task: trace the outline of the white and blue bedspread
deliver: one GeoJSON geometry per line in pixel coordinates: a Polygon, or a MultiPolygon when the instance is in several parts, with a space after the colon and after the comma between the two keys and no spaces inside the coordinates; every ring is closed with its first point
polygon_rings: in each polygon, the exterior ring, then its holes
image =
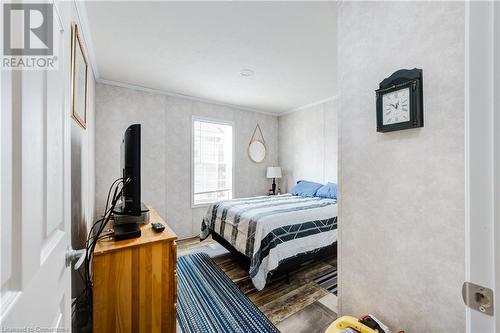
{"type": "Polygon", "coordinates": [[[336,200],[315,197],[309,198],[285,194],[276,196],[264,196],[220,201],[211,204],[202,222],[201,239],[205,239],[209,234],[211,230],[224,238],[237,250],[251,259],[250,270],[249,274],[256,288],[261,291],[265,286],[268,274],[276,269],[283,260],[294,257],[303,253],[311,253],[333,244],[337,239],[337,207],[336,200]]]}

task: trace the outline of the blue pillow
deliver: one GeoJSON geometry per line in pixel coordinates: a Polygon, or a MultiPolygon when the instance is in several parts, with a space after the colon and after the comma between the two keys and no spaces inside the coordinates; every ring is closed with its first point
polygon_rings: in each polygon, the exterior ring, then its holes
{"type": "Polygon", "coordinates": [[[290,191],[291,194],[306,197],[314,197],[318,189],[322,187],[322,184],[306,181],[300,180],[290,191]]]}
{"type": "Polygon", "coordinates": [[[337,184],[330,182],[318,189],[315,195],[315,196],[324,198],[337,199],[337,184]]]}

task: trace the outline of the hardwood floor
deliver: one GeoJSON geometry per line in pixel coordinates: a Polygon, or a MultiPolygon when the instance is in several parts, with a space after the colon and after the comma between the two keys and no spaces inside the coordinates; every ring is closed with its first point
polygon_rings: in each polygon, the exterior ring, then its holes
{"type": "Polygon", "coordinates": [[[177,246],[178,256],[199,252],[206,252],[225,273],[276,326],[283,333],[291,332],[296,333],[306,332],[310,333],[323,332],[337,317],[337,307],[336,296],[313,281],[313,279],[331,270],[336,266],[336,257],[322,259],[302,266],[289,275],[289,284],[285,276],[269,281],[264,290],[259,292],[254,287],[248,274],[248,268],[234,257],[219,244],[210,238],[200,242],[198,237],[185,240],[178,241],[177,246]]]}

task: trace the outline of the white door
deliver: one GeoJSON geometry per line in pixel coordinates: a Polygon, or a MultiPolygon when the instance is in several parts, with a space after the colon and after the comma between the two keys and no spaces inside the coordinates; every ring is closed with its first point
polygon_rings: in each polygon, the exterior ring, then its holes
{"type": "MultiPolygon", "coordinates": [[[[58,70],[44,71],[1,71],[0,149],[1,159],[0,188],[0,206],[1,222],[0,237],[1,245],[0,262],[1,276],[0,327],[18,327],[31,329],[44,328],[59,328],[63,331],[71,329],[71,306],[70,271],[65,266],[65,254],[70,242],[70,161],[70,123],[68,95],[69,72],[62,42],[69,39],[70,31],[59,32],[61,37],[54,47],[58,47],[60,61],[58,70]]],[[[55,19],[54,28],[60,30],[60,20],[55,19]]]]}
{"type": "Polygon", "coordinates": [[[500,2],[478,2],[472,1],[466,3],[466,76],[466,166],[467,192],[466,209],[466,280],[493,292],[493,294],[485,298],[479,294],[471,293],[470,301],[480,307],[477,310],[466,307],[466,317],[467,333],[487,333],[500,332],[500,317],[499,313],[500,303],[500,222],[499,218],[500,196],[500,46],[500,2]],[[493,310],[493,314],[488,314],[489,310],[493,310]]]}

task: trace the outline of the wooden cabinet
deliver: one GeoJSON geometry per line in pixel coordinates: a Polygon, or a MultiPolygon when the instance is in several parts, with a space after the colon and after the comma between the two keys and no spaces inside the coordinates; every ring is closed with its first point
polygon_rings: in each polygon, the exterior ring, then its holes
{"type": "Polygon", "coordinates": [[[93,260],[94,280],[93,291],[93,333],[106,332],[176,332],[176,304],[177,290],[176,259],[176,241],[177,237],[154,209],[150,208],[150,223],[141,227],[142,237],[123,241],[102,240],[97,244],[93,260]],[[162,233],[155,233],[151,227],[151,222],[159,222],[167,226],[162,233]]]}

